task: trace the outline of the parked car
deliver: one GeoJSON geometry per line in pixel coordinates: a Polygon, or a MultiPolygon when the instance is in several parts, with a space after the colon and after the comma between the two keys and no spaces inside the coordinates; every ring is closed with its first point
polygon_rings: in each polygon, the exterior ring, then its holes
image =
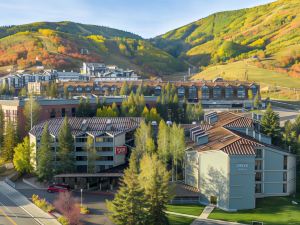
{"type": "Polygon", "coordinates": [[[47,189],[47,192],[51,193],[60,192],[65,192],[70,191],[70,186],[66,184],[52,184],[54,185],[49,185],[47,189]]]}

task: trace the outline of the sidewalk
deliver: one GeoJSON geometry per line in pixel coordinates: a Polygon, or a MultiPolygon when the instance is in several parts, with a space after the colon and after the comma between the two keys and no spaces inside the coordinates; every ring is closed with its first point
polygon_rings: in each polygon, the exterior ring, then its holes
{"type": "Polygon", "coordinates": [[[212,211],[214,210],[215,206],[211,205],[207,205],[209,206],[206,206],[199,217],[201,219],[207,219],[212,211]]]}
{"type": "Polygon", "coordinates": [[[45,212],[36,206],[31,202],[24,196],[16,190],[14,189],[4,182],[0,182],[0,192],[4,195],[8,197],[11,201],[21,208],[28,214],[36,220],[39,224],[44,225],[60,225],[60,223],[51,215],[45,212]]]}

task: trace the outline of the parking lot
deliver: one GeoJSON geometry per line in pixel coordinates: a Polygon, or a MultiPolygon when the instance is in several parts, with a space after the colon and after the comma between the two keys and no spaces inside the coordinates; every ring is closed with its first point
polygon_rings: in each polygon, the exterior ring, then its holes
{"type": "MultiPolygon", "coordinates": [[[[89,225],[113,225],[109,220],[106,215],[107,211],[105,203],[106,200],[110,200],[113,198],[113,194],[102,192],[83,192],[83,205],[87,205],[91,212],[89,215],[84,215],[82,220],[84,224],[89,225]]],[[[36,194],[45,199],[52,204],[58,195],[57,193],[49,193],[43,189],[35,189],[19,180],[16,184],[16,189],[19,191],[29,199],[31,199],[32,195],[36,194]]],[[[78,202],[80,202],[80,192],[72,192],[74,197],[78,198],[78,202]]]]}

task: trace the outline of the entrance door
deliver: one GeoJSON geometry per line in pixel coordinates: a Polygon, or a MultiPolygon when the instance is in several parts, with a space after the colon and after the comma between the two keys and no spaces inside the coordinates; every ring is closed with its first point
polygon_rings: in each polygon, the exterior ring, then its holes
{"type": "Polygon", "coordinates": [[[217,205],[217,197],[215,196],[210,196],[210,204],[215,205],[217,205]]]}

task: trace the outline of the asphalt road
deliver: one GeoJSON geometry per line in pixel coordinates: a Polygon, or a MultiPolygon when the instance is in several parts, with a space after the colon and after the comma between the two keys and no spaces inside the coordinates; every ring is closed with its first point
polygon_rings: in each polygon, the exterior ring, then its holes
{"type": "Polygon", "coordinates": [[[8,197],[1,193],[0,194],[0,225],[39,225],[33,218],[22,209],[12,202],[8,197]]]}

